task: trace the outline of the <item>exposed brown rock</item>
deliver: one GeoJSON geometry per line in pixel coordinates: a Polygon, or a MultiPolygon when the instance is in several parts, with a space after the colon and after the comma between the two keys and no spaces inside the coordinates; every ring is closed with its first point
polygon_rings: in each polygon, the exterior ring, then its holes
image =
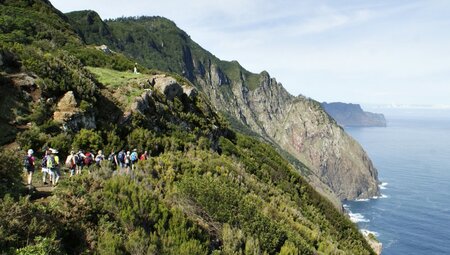
{"type": "Polygon", "coordinates": [[[190,98],[192,99],[196,97],[197,97],[198,93],[197,89],[195,87],[188,85],[184,85],[182,88],[184,93],[190,98]]]}
{"type": "Polygon", "coordinates": [[[56,111],[54,112],[53,119],[57,122],[61,122],[64,129],[73,130],[79,130],[82,128],[92,129],[96,128],[96,124],[95,115],[91,112],[83,112],[78,108],[78,104],[74,95],[73,91],[68,91],[58,102],[56,111]]]}
{"type": "Polygon", "coordinates": [[[130,108],[131,112],[137,112],[143,114],[151,110],[153,103],[151,98],[152,96],[153,91],[149,90],[141,94],[141,96],[135,98],[130,108]]]}
{"type": "Polygon", "coordinates": [[[23,89],[28,90],[32,90],[36,89],[37,86],[35,82],[36,76],[32,74],[24,73],[14,73],[16,74],[11,74],[6,76],[12,80],[14,85],[23,89]]]}
{"type": "Polygon", "coordinates": [[[259,76],[259,85],[255,90],[250,90],[244,76],[239,80],[228,80],[217,67],[204,64],[205,71],[203,76],[197,76],[195,82],[200,85],[202,90],[216,108],[227,112],[252,130],[281,147],[306,165],[312,170],[312,174],[305,177],[324,195],[334,201],[336,206],[340,207],[339,200],[363,198],[369,198],[379,194],[377,172],[366,153],[358,143],[344,132],[325,112],[318,102],[302,96],[295,97],[289,94],[275,79],[271,78],[267,72],[262,72],[259,76]],[[326,184],[335,194],[331,194],[318,180],[326,184]],[[224,93],[223,85],[229,91],[224,93]],[[224,80],[229,84],[224,84],[224,80]]]}
{"type": "Polygon", "coordinates": [[[64,122],[68,120],[75,115],[81,111],[77,108],[78,105],[73,92],[72,91],[68,91],[58,102],[56,111],[54,112],[53,119],[58,122],[64,122]]]}
{"type": "Polygon", "coordinates": [[[183,89],[182,88],[174,78],[160,75],[161,76],[155,76],[155,83],[154,87],[166,96],[167,99],[172,100],[176,97],[180,97],[183,93],[183,89]]]}

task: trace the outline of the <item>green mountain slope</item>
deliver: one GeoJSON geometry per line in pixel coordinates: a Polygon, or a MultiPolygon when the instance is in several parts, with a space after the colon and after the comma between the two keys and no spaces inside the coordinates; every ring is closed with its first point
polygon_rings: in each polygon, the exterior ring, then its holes
{"type": "Polygon", "coordinates": [[[0,156],[0,250],[8,254],[262,254],[374,254],[354,224],[312,188],[292,165],[281,157],[270,145],[231,130],[227,122],[214,109],[203,93],[193,93],[191,81],[183,77],[143,68],[138,75],[130,73],[135,61],[118,53],[101,51],[82,43],[87,37],[79,37],[64,17],[46,1],[37,0],[29,1],[2,1],[0,28],[7,22],[9,29],[1,39],[0,59],[1,101],[2,117],[12,132],[1,135],[2,145],[18,144],[24,149],[33,148],[39,158],[43,147],[50,146],[59,150],[62,160],[73,149],[116,151],[122,148],[149,150],[152,156],[149,160],[140,162],[129,175],[113,172],[110,164],[106,163],[81,175],[64,179],[47,199],[34,200],[36,195],[24,196],[20,189],[20,161],[24,151],[12,151],[2,147],[0,156]],[[28,17],[39,17],[42,26],[46,26],[48,37],[41,37],[38,30],[28,30],[28,17]],[[19,32],[23,37],[14,37],[19,32]]]}
{"type": "Polygon", "coordinates": [[[223,112],[235,128],[253,133],[285,151],[290,157],[307,165],[310,170],[307,177],[321,193],[334,201],[339,206],[339,200],[362,198],[368,198],[379,195],[377,172],[369,158],[359,144],[344,132],[326,113],[318,102],[302,96],[295,97],[291,95],[273,78],[266,72],[255,74],[248,71],[235,61],[222,61],[201,47],[171,21],[160,17],[121,18],[103,21],[97,15],[94,24],[87,23],[88,17],[93,15],[91,11],[82,11],[67,14],[71,22],[83,38],[99,38],[95,40],[86,40],[86,43],[97,45],[106,43],[110,35],[103,37],[99,34],[92,35],[93,28],[106,26],[115,39],[106,44],[113,49],[135,59],[145,67],[177,73],[192,82],[199,90],[203,91],[216,109],[223,112]]]}

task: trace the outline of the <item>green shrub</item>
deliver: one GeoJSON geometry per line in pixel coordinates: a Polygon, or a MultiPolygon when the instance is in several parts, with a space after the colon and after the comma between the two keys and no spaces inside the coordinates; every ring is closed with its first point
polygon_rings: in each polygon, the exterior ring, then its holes
{"type": "Polygon", "coordinates": [[[59,133],[58,135],[51,137],[48,141],[48,146],[51,148],[57,149],[59,151],[60,155],[60,159],[61,161],[65,159],[65,156],[67,156],[73,148],[72,147],[72,143],[73,137],[71,134],[65,133],[59,133]]]}
{"type": "Polygon", "coordinates": [[[42,132],[41,132],[40,128],[33,124],[30,128],[18,134],[16,140],[22,148],[26,149],[30,149],[30,148],[36,151],[43,147],[47,142],[50,137],[49,135],[42,132]]]}
{"type": "Polygon", "coordinates": [[[13,196],[18,196],[23,189],[22,176],[23,170],[22,161],[21,159],[25,157],[25,155],[21,155],[17,152],[10,150],[6,150],[2,149],[0,152],[0,198],[3,198],[4,194],[9,194],[13,196]]]}
{"type": "Polygon", "coordinates": [[[109,155],[109,153],[114,152],[116,152],[117,153],[120,149],[124,147],[124,141],[118,136],[114,130],[112,130],[105,133],[104,132],[104,136],[106,136],[104,150],[105,155],[109,155]]]}
{"type": "Polygon", "coordinates": [[[43,237],[39,236],[34,239],[34,244],[32,244],[16,250],[15,254],[18,255],[61,255],[65,254],[61,249],[59,242],[59,241],[55,240],[55,237],[43,237]]]}
{"type": "Polygon", "coordinates": [[[142,152],[149,149],[150,148],[154,147],[155,136],[156,135],[147,129],[143,128],[135,128],[127,137],[127,141],[130,149],[136,149],[140,152],[142,152]]]}
{"type": "Polygon", "coordinates": [[[13,200],[10,196],[6,196],[2,199],[0,199],[0,237],[0,250],[3,251],[20,248],[29,245],[37,245],[33,248],[32,246],[28,249],[51,247],[54,239],[42,239],[39,237],[52,237],[55,233],[59,231],[60,225],[59,220],[46,213],[44,209],[32,203],[26,198],[22,198],[18,201],[13,200]],[[37,244],[33,242],[37,240],[37,244]]]}
{"type": "Polygon", "coordinates": [[[92,150],[96,151],[102,149],[103,147],[103,141],[102,137],[99,132],[93,130],[81,129],[75,136],[73,140],[72,147],[73,148],[77,149],[92,150]]]}
{"type": "Polygon", "coordinates": [[[34,109],[32,113],[29,118],[31,120],[30,121],[34,122],[38,125],[42,125],[52,114],[50,107],[43,102],[41,102],[35,104],[34,109]]]}
{"type": "Polygon", "coordinates": [[[282,247],[280,251],[279,255],[297,255],[301,254],[298,248],[292,243],[288,241],[282,246],[282,247]]]}
{"type": "Polygon", "coordinates": [[[113,232],[107,229],[102,229],[99,237],[98,242],[97,250],[98,254],[105,255],[113,255],[118,254],[116,255],[124,254],[125,250],[123,245],[124,239],[125,238],[118,233],[114,232],[113,232]]]}

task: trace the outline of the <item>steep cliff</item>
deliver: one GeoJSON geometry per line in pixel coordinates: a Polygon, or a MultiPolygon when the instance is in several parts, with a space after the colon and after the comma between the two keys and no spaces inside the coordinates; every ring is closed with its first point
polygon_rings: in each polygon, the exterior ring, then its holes
{"type": "MultiPolygon", "coordinates": [[[[196,90],[188,80],[176,74],[141,68],[139,73],[130,72],[135,62],[114,51],[105,51],[82,43],[87,37],[78,37],[67,23],[64,16],[51,14],[59,13],[45,0],[5,0],[0,11],[0,25],[5,33],[0,36],[0,99],[1,121],[10,127],[11,133],[0,133],[0,228],[2,232],[0,251],[10,254],[277,254],[374,254],[355,224],[313,189],[292,165],[281,156],[271,145],[232,130],[222,116],[216,113],[204,94],[196,90]],[[102,150],[108,152],[134,148],[139,152],[148,151],[151,157],[134,165],[132,171],[123,171],[106,160],[91,166],[85,166],[82,173],[70,177],[63,175],[58,186],[54,188],[48,199],[33,200],[43,194],[38,189],[35,194],[30,185],[26,196],[21,183],[22,159],[28,148],[34,148],[38,167],[45,147],[57,148],[61,160],[72,150],[102,150]],[[11,142],[21,147],[20,151],[4,151],[3,144],[11,142]],[[32,23],[39,27],[29,29],[32,23]]],[[[231,81],[229,74],[218,72],[212,75],[214,80],[231,81]]],[[[250,106],[252,99],[258,99],[246,89],[243,101],[250,106]]],[[[255,116],[248,116],[264,135],[266,131],[255,116]]],[[[40,171],[36,171],[33,185],[42,185],[40,171]]],[[[229,83],[229,96],[233,97],[236,86],[229,83]]],[[[308,172],[307,167],[296,161],[296,166],[308,172]]],[[[247,73],[246,80],[260,76],[247,73]]],[[[252,113],[253,109],[243,109],[246,115],[252,113]]]]}
{"type": "MultiPolygon", "coordinates": [[[[184,76],[205,93],[218,111],[224,112],[236,127],[245,127],[288,152],[311,169],[310,178],[318,178],[332,189],[340,200],[346,199],[368,198],[379,194],[377,172],[367,155],[358,143],[346,134],[324,111],[320,104],[310,99],[301,96],[297,97],[291,95],[273,78],[266,72],[255,74],[246,70],[235,61],[222,61],[193,42],[185,32],[177,28],[175,24],[167,19],[156,17],[122,18],[105,22],[116,39],[110,43],[118,50],[136,59],[148,67],[174,72],[184,76]],[[114,46],[118,41],[122,44],[114,46]]],[[[72,22],[83,38],[93,38],[86,35],[90,31],[88,23],[72,22]]],[[[71,19],[80,19],[82,13],[78,12],[75,15],[71,13],[67,14],[71,19]]],[[[103,40],[89,42],[103,44],[103,40]]],[[[321,189],[324,195],[328,192],[321,189]]]]}
{"type": "Polygon", "coordinates": [[[325,102],[321,104],[325,111],[336,120],[338,124],[344,127],[386,127],[386,120],[383,114],[373,113],[364,111],[359,104],[350,104],[337,102],[333,103],[327,103],[325,102]]]}
{"type": "MultiPolygon", "coordinates": [[[[223,109],[262,136],[274,142],[305,164],[313,171],[313,175],[317,176],[332,189],[339,199],[369,198],[378,194],[377,172],[369,158],[359,144],[352,138],[328,116],[318,102],[302,96],[295,97],[289,94],[275,79],[271,78],[267,72],[262,72],[259,76],[259,86],[253,90],[249,89],[245,80],[226,85],[229,89],[228,93],[216,93],[224,89],[219,84],[209,77],[197,79],[196,83],[202,85],[202,89],[209,97],[217,109],[223,109]],[[234,100],[229,100],[230,96],[234,100]]],[[[221,74],[213,67],[211,77],[216,77],[221,74]]]]}

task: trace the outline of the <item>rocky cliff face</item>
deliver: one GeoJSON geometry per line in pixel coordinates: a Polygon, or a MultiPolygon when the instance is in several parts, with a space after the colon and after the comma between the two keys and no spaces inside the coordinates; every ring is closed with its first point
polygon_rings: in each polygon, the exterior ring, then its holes
{"type": "MultiPolygon", "coordinates": [[[[295,97],[291,95],[273,78],[266,72],[262,72],[259,76],[259,86],[253,90],[248,89],[245,79],[229,84],[221,84],[220,80],[227,80],[226,76],[219,80],[222,72],[213,66],[204,78],[197,78],[196,83],[201,85],[202,89],[208,96],[217,109],[225,111],[262,136],[270,139],[309,167],[317,177],[331,188],[340,200],[372,197],[379,194],[377,172],[366,153],[358,143],[344,132],[324,111],[318,102],[301,96],[295,97]]],[[[323,194],[328,192],[321,188],[323,194]]]]}
{"type": "MultiPolygon", "coordinates": [[[[220,60],[191,40],[185,32],[176,27],[174,23],[164,18],[146,17],[138,19],[119,19],[105,23],[116,39],[111,41],[109,47],[119,41],[124,43],[115,46],[114,50],[122,52],[134,58],[148,67],[178,73],[191,81],[201,91],[205,93],[216,109],[228,116],[233,124],[250,130],[283,149],[312,169],[308,177],[313,185],[332,200],[345,199],[368,198],[379,194],[377,172],[361,146],[345,133],[324,111],[319,103],[304,97],[293,97],[273,78],[266,72],[255,74],[248,72],[235,61],[228,62],[220,60]],[[336,194],[331,194],[319,181],[326,184],[336,194]]],[[[83,38],[88,38],[91,25],[74,23],[83,38]]],[[[68,15],[74,19],[82,13],[68,15]]],[[[97,44],[105,44],[102,37],[97,44]]]]}
{"type": "Polygon", "coordinates": [[[321,104],[325,111],[336,120],[339,125],[346,127],[351,127],[349,126],[358,127],[386,127],[386,120],[383,114],[372,113],[363,111],[363,110],[359,104],[350,104],[337,102],[335,103],[327,103],[325,102],[321,104]]]}

